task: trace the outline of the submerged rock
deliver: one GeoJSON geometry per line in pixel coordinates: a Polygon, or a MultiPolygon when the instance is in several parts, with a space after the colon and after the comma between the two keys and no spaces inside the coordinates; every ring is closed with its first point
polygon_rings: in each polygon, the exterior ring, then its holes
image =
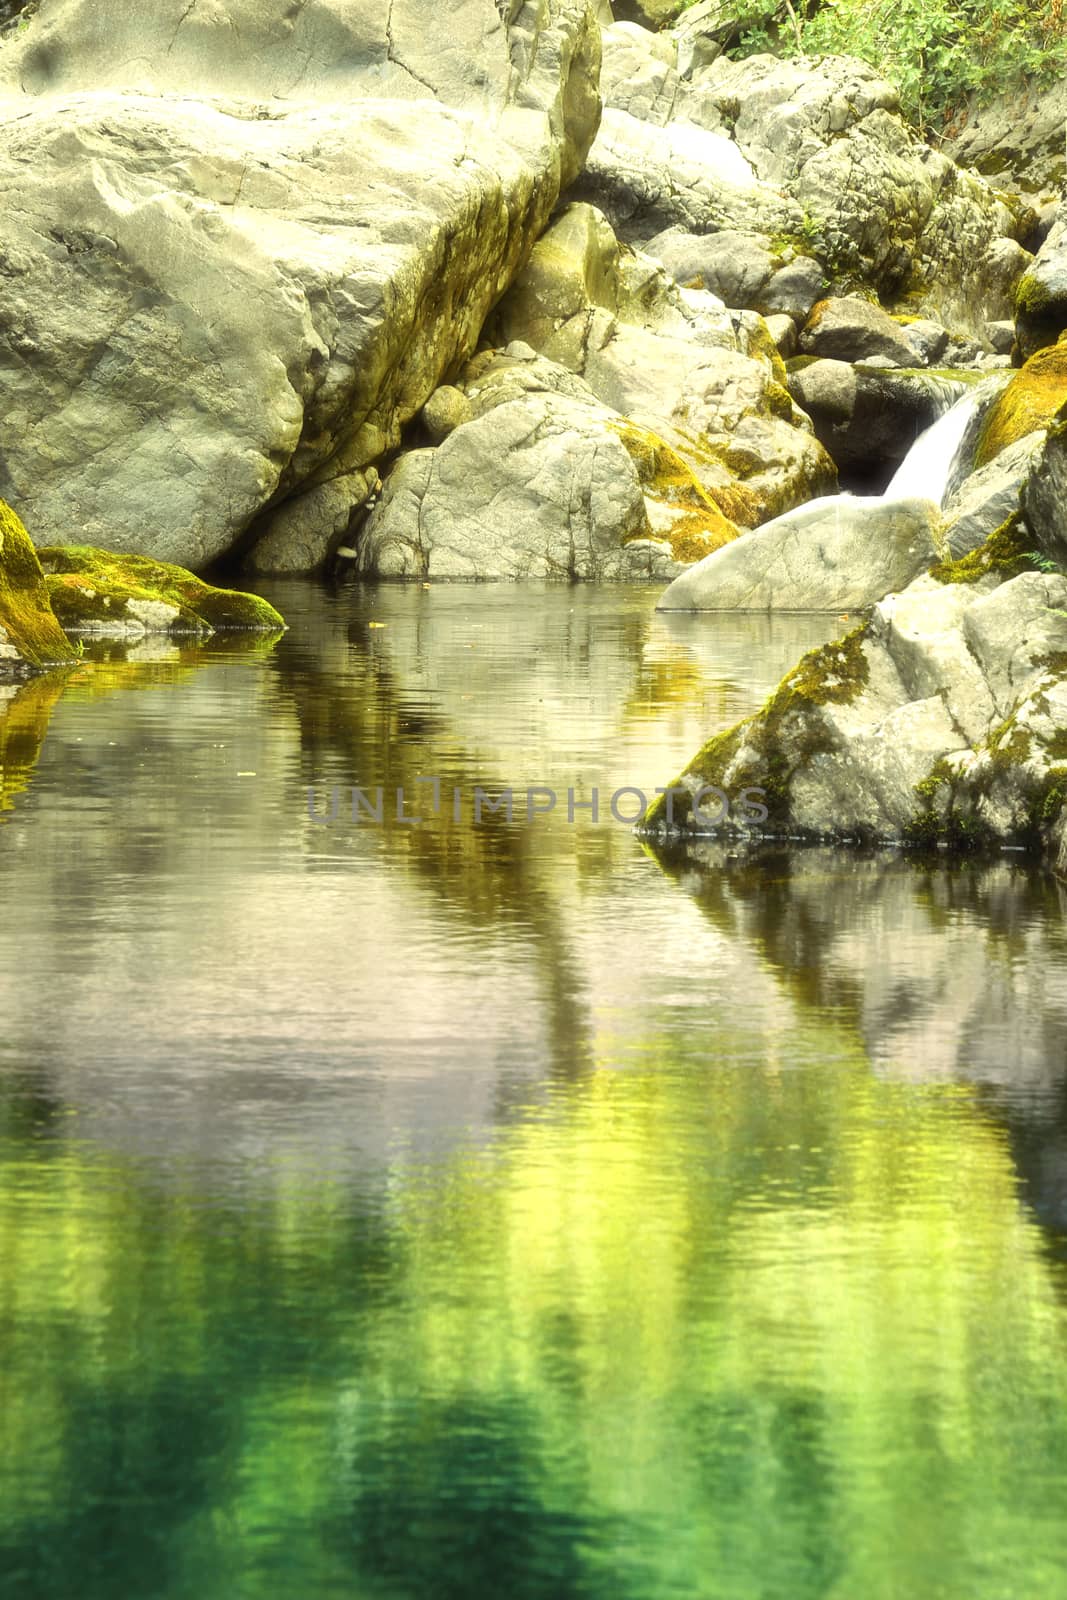
{"type": "Polygon", "coordinates": [[[658,604],[661,610],[858,610],[871,605],[891,590],[900,588],[938,557],[940,517],[936,504],[922,500],[879,500],[839,496],[818,500],[777,518],[709,556],[675,579],[658,604]]]}
{"type": "Polygon", "coordinates": [[[0,501],[0,677],[11,677],[76,659],[76,653],[63,633],[51,606],[44,576],[36,551],[20,519],[9,506],[0,501]]]}
{"type": "Polygon", "coordinates": [[[197,568],[282,526],[289,540],[293,497],[307,494],[299,535],[314,566],[344,537],[345,503],[448,373],[474,349],[484,319],[545,225],[563,185],[576,175],[597,126],[600,41],[593,0],[556,0],[521,8],[477,0],[450,9],[444,38],[439,13],[420,0],[233,1],[224,6],[161,0],[145,9],[112,0],[51,0],[0,52],[0,171],[5,197],[5,326],[0,341],[0,390],[7,422],[0,480],[46,543],[76,536],[197,568]]]}
{"type": "Polygon", "coordinates": [[[81,546],[44,547],[39,553],[51,607],[66,633],[81,638],[102,637],[135,640],[154,633],[207,636],[217,632],[236,631],[280,632],[286,625],[278,612],[258,595],[213,587],[182,568],[140,556],[81,546]]]}

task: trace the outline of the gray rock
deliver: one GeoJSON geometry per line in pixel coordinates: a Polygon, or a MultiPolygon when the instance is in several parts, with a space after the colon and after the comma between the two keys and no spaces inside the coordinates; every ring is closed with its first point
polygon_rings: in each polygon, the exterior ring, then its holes
{"type": "Polygon", "coordinates": [[[314,552],[327,550],[345,513],[341,501],[476,342],[484,319],[543,228],[563,183],[577,172],[596,127],[599,33],[591,0],[555,0],[503,22],[494,0],[470,0],[450,16],[446,48],[420,0],[324,0],[302,7],[275,0],[236,0],[224,7],[163,0],[145,10],[106,0],[52,0],[0,51],[0,174],[6,199],[4,328],[0,336],[0,391],[7,420],[0,490],[20,504],[41,541],[76,538],[200,567],[228,550],[307,490],[309,504],[287,516],[314,552]]]}
{"type": "Polygon", "coordinates": [[[1015,341],[1014,323],[1009,320],[986,322],[984,330],[985,337],[995,353],[1001,355],[1010,355],[1015,341]]]}
{"type": "Polygon", "coordinates": [[[423,408],[422,415],[423,424],[432,442],[438,444],[459,426],[470,420],[473,415],[469,401],[462,391],[451,385],[444,385],[434,391],[423,408]]]}
{"type": "Polygon", "coordinates": [[[986,93],[956,118],[955,130],[946,140],[945,149],[960,164],[980,171],[1002,188],[1021,190],[1027,200],[1036,203],[1043,193],[1058,193],[1065,177],[1064,127],[1067,123],[1067,84],[1060,75],[1038,83],[1022,79],[999,97],[991,98],[986,93]]]}
{"type": "Polygon", "coordinates": [[[340,545],[352,546],[367,503],[380,487],[380,477],[374,467],[332,478],[305,491],[264,514],[254,525],[254,543],[241,564],[250,575],[298,575],[316,572],[325,566],[340,545]]]}
{"type": "Polygon", "coordinates": [[[775,272],[763,290],[761,303],[755,308],[773,314],[787,314],[799,324],[806,321],[813,307],[825,290],[826,282],[824,271],[819,262],[809,256],[800,256],[775,272]]]}
{"type": "Polygon", "coordinates": [[[767,329],[783,359],[788,359],[795,353],[797,342],[797,332],[796,325],[792,317],[786,314],[776,314],[765,317],[767,329]]]}
{"type": "Polygon", "coordinates": [[[1046,240],[1019,284],[1016,298],[1015,335],[1022,357],[1027,358],[1037,350],[1056,343],[1067,324],[1067,205],[1062,205],[1046,240]]]}
{"type": "Polygon", "coordinates": [[[940,518],[935,504],[919,500],[888,501],[838,496],[815,501],[780,517],[705,558],[675,579],[659,602],[662,610],[857,610],[871,605],[890,591],[904,586],[938,557],[940,518]]]}
{"type": "Polygon", "coordinates": [[[1052,560],[1067,564],[1067,437],[1060,423],[1050,429],[1039,453],[1033,461],[1030,475],[1023,491],[1022,505],[1026,521],[1040,547],[1052,560]]]}
{"type": "Polygon", "coordinates": [[[695,235],[676,228],[654,237],[646,246],[647,253],[662,262],[677,283],[705,289],[718,296],[728,308],[743,309],[755,307],[775,270],[774,258],[764,237],[726,230],[704,235],[695,235]]]}
{"type": "Polygon", "coordinates": [[[784,372],[765,324],[754,312],[727,312],[717,296],[676,286],[659,262],[639,252],[619,250],[607,221],[592,207],[580,202],[569,207],[540,241],[489,325],[495,343],[522,340],[542,355],[582,376],[601,402],[671,442],[708,490],[737,485],[756,521],[836,487],[836,472],[802,412],[793,406],[782,384],[784,372]]]}
{"type": "MultiPolygon", "coordinates": [[[[677,781],[670,817],[663,800],[645,821],[650,830],[664,835],[702,827],[695,805],[707,784],[735,793],[752,786],[763,788],[769,817],[764,826],[777,832],[851,840],[900,839],[1039,843],[1050,862],[1064,862],[1067,811],[1058,800],[1064,770],[1061,752],[1067,718],[1067,580],[1033,572],[1002,583],[994,573],[976,584],[939,584],[927,574],[877,605],[870,620],[846,638],[808,655],[786,679],[761,714],[711,741],[677,781]]],[[[722,824],[723,831],[739,826],[732,816],[722,824]]]]}
{"type": "Polygon", "coordinates": [[[402,458],[388,479],[381,502],[368,523],[360,546],[359,571],[381,577],[471,579],[555,578],[560,580],[646,578],[679,570],[668,545],[652,541],[641,484],[632,460],[603,409],[558,394],[528,393],[496,405],[449,435],[437,450],[412,451],[402,458]]]}
{"type": "Polygon", "coordinates": [[[928,366],[935,364],[944,354],[949,343],[949,334],[941,325],[929,319],[918,319],[899,328],[905,342],[913,353],[915,365],[928,366]]]}
{"type": "Polygon", "coordinates": [[[944,536],[951,556],[956,560],[978,548],[985,539],[1020,509],[1022,493],[1029,480],[1034,462],[1044,443],[1044,432],[1036,432],[1004,449],[987,466],[968,476],[950,496],[944,507],[946,522],[944,536]]]}
{"type": "Polygon", "coordinates": [[[841,468],[870,470],[902,463],[919,437],[966,392],[965,384],[931,374],[876,367],[872,361],[855,366],[843,361],[820,359],[789,374],[789,391],[812,420],[816,435],[841,468]]]}
{"type": "Polygon", "coordinates": [[[818,303],[800,334],[799,346],[804,353],[854,362],[881,358],[902,368],[915,365],[915,353],[902,328],[879,306],[859,296],[831,297],[818,303]]]}

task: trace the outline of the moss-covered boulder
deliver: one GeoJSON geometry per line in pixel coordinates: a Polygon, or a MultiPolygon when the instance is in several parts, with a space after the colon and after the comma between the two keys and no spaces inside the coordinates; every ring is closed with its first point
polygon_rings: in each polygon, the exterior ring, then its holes
{"type": "Polygon", "coordinates": [[[11,508],[0,500],[0,674],[10,675],[76,659],[76,654],[62,630],[53,611],[38,555],[21,521],[11,508]]]}
{"type": "Polygon", "coordinates": [[[1061,205],[1057,218],[1036,257],[1018,284],[1015,300],[1015,323],[1016,341],[1022,356],[1028,357],[1038,350],[1056,343],[1067,325],[1067,207],[1061,205]]]}
{"type": "Polygon", "coordinates": [[[756,832],[845,841],[1030,845],[1054,863],[1061,854],[1067,821],[1067,580],[1060,574],[1027,567],[1017,527],[1002,529],[985,557],[925,575],[880,603],[860,629],[804,658],[755,717],[715,735],[646,815],[643,830],[665,841],[712,830],[735,835],[756,832]]]}
{"type": "Polygon", "coordinates": [[[182,568],[140,556],[81,546],[44,547],[38,554],[53,612],[67,633],[79,638],[100,637],[137,638],[149,633],[203,636],[234,630],[274,632],[284,629],[284,620],[272,606],[255,594],[215,588],[182,568]]]}
{"type": "Polygon", "coordinates": [[[1048,426],[1067,399],[1067,335],[1053,346],[1039,351],[1031,357],[1014,377],[988,412],[978,442],[974,463],[976,468],[981,468],[993,460],[1004,448],[1017,442],[1036,430],[1048,426]]]}

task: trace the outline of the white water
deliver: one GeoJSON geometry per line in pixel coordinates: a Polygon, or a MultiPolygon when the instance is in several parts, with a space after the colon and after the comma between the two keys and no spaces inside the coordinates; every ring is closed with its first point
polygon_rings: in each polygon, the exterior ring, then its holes
{"type": "Polygon", "coordinates": [[[939,506],[943,505],[954,464],[968,426],[977,409],[978,398],[972,389],[960,399],[919,437],[896,472],[881,499],[923,498],[934,501],[939,506]]]}

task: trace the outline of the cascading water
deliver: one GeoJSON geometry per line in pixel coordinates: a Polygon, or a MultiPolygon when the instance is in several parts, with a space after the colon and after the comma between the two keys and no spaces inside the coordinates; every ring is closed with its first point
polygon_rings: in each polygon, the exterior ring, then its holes
{"type": "Polygon", "coordinates": [[[980,398],[972,388],[917,439],[881,497],[885,500],[916,498],[928,499],[941,506],[946,498],[956,460],[971,421],[980,405],[980,398]]]}

